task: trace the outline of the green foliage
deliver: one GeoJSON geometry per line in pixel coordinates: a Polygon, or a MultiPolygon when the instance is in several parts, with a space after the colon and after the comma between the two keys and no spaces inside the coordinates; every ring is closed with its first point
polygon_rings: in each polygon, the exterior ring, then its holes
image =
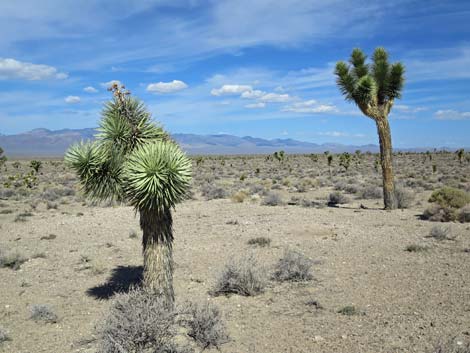
{"type": "Polygon", "coordinates": [[[42,162],[38,160],[33,160],[30,162],[30,166],[37,174],[42,166],[42,162]]]}
{"type": "Polygon", "coordinates": [[[339,160],[339,165],[343,167],[346,171],[349,169],[351,161],[351,156],[349,153],[345,152],[344,153],[340,155],[339,160]]]}
{"type": "Polygon", "coordinates": [[[329,154],[327,156],[327,162],[328,166],[331,166],[333,159],[333,155],[329,154]]]}
{"type": "Polygon", "coordinates": [[[7,160],[7,158],[8,157],[4,156],[4,151],[0,146],[0,167],[4,165],[7,160]]]}
{"type": "Polygon", "coordinates": [[[400,63],[389,64],[388,55],[385,49],[378,47],[373,53],[371,66],[365,63],[366,57],[364,53],[356,47],[351,54],[350,65],[342,61],[336,64],[335,74],[337,77],[337,84],[341,92],[344,96],[346,100],[353,101],[364,111],[371,107],[381,106],[387,103],[392,104],[394,99],[401,97],[404,81],[404,66],[400,63]]]}
{"type": "Polygon", "coordinates": [[[156,141],[158,142],[148,143],[143,145],[134,150],[129,156],[124,166],[124,175],[123,180],[126,197],[130,204],[141,210],[163,210],[174,206],[175,204],[184,200],[189,184],[191,177],[191,163],[182,150],[175,144],[163,141],[156,141]]]}
{"type": "Polygon", "coordinates": [[[191,162],[162,128],[152,122],[151,117],[141,102],[129,96],[129,92],[123,92],[117,87],[113,87],[114,99],[105,105],[96,141],[73,145],[67,152],[65,159],[66,163],[77,172],[85,195],[96,201],[115,201],[128,203],[140,210],[145,209],[161,210],[172,207],[177,203],[183,200],[187,192],[191,175],[191,162]]]}
{"type": "Polygon", "coordinates": [[[465,152],[463,148],[456,150],[456,154],[460,164],[462,164],[463,159],[465,152]]]}
{"type": "Polygon", "coordinates": [[[285,153],[282,149],[281,151],[277,152],[278,151],[274,152],[273,157],[280,162],[283,162],[285,159],[285,153]]]}
{"type": "Polygon", "coordinates": [[[429,202],[438,204],[440,206],[445,208],[449,207],[455,209],[461,208],[470,203],[470,194],[464,191],[457,189],[449,187],[445,187],[440,189],[433,192],[430,197],[429,202]]]}

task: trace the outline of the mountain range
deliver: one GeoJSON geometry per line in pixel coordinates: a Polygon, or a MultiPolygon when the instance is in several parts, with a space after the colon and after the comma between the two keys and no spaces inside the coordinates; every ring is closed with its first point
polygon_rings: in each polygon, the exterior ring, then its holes
{"type": "MultiPolygon", "coordinates": [[[[171,136],[177,141],[184,150],[190,154],[264,154],[282,150],[288,153],[321,153],[327,151],[334,153],[353,152],[357,150],[374,152],[378,151],[378,145],[346,145],[334,143],[319,144],[291,139],[265,139],[248,136],[242,137],[227,134],[205,135],[176,133],[171,136]]],[[[6,155],[12,157],[61,157],[70,145],[79,141],[93,139],[97,132],[95,128],[51,130],[39,128],[28,132],[12,135],[0,135],[0,145],[4,150],[6,155]]],[[[417,151],[427,149],[411,149],[417,151]]]]}

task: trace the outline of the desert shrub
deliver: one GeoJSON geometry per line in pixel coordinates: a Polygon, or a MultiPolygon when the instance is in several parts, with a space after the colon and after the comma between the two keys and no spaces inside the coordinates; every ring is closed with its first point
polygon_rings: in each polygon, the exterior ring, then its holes
{"type": "Polygon", "coordinates": [[[46,208],[47,210],[54,209],[58,209],[58,204],[53,202],[47,201],[46,204],[46,208]]]}
{"type": "Polygon", "coordinates": [[[227,197],[227,193],[223,188],[211,185],[212,184],[206,184],[201,187],[201,192],[204,197],[208,200],[218,199],[222,199],[227,197]]]}
{"type": "Polygon", "coordinates": [[[25,263],[28,259],[17,251],[5,252],[4,252],[0,250],[0,268],[6,268],[4,267],[10,268],[14,270],[18,270],[21,266],[24,262],[25,263]]]}
{"type": "Polygon", "coordinates": [[[13,210],[9,209],[3,209],[5,210],[1,210],[0,213],[1,214],[9,214],[13,213],[13,210]]]}
{"type": "Polygon", "coordinates": [[[435,346],[432,351],[429,351],[429,353],[470,353],[470,343],[456,342],[453,340],[451,340],[444,343],[440,343],[435,346]]]}
{"type": "Polygon", "coordinates": [[[262,205],[272,206],[276,206],[284,204],[281,197],[280,194],[279,194],[275,192],[270,192],[263,198],[262,203],[262,205]]]}
{"type": "Polygon", "coordinates": [[[75,190],[71,188],[65,187],[63,188],[54,188],[45,190],[41,195],[41,199],[48,201],[54,201],[64,196],[74,196],[75,194],[75,190]]]}
{"type": "Polygon", "coordinates": [[[463,223],[465,223],[470,222],[470,205],[466,205],[459,210],[458,220],[463,223]]]}
{"type": "Polygon", "coordinates": [[[30,163],[30,168],[32,168],[37,174],[42,166],[42,162],[38,160],[32,160],[30,163]]]}
{"type": "Polygon", "coordinates": [[[307,257],[301,253],[291,250],[287,250],[279,261],[275,267],[273,276],[275,280],[282,281],[303,281],[310,280],[312,277],[311,271],[312,261],[307,257]]]}
{"type": "Polygon", "coordinates": [[[115,353],[126,352],[139,353],[143,352],[160,353],[174,352],[175,321],[176,313],[167,306],[165,301],[160,297],[143,289],[132,289],[127,293],[117,294],[109,310],[102,323],[98,324],[97,331],[99,342],[100,340],[98,353],[115,353]]]}
{"type": "Polygon", "coordinates": [[[6,199],[11,197],[15,195],[15,194],[14,190],[10,189],[6,188],[8,189],[4,189],[0,190],[0,198],[2,198],[6,199]]]}
{"type": "Polygon", "coordinates": [[[366,187],[361,191],[360,196],[363,199],[378,199],[383,198],[383,192],[382,188],[374,186],[370,186],[366,187]]]}
{"type": "Polygon", "coordinates": [[[51,306],[46,304],[35,304],[30,307],[30,319],[31,319],[37,322],[41,321],[47,323],[55,323],[58,321],[58,317],[51,306]]]}
{"type": "Polygon", "coordinates": [[[264,186],[262,185],[256,184],[252,184],[249,189],[250,193],[253,194],[260,194],[260,195],[264,194],[265,190],[264,186]]]}
{"type": "Polygon", "coordinates": [[[406,247],[405,250],[409,252],[421,252],[429,250],[430,249],[426,246],[421,245],[417,244],[411,244],[406,247]]]}
{"type": "Polygon", "coordinates": [[[313,200],[303,199],[300,201],[300,205],[303,207],[306,207],[321,208],[325,207],[325,203],[320,202],[313,200]]]}
{"type": "Polygon", "coordinates": [[[247,244],[250,245],[258,246],[263,247],[269,246],[271,242],[271,239],[266,237],[256,237],[248,240],[247,244]]]}
{"type": "Polygon", "coordinates": [[[465,191],[449,187],[445,187],[440,189],[433,192],[430,197],[429,202],[437,204],[442,207],[445,208],[459,209],[470,203],[470,194],[466,193],[465,191]]]}
{"type": "Polygon", "coordinates": [[[233,260],[233,259],[229,261],[219,275],[213,288],[210,294],[217,295],[237,294],[244,296],[252,296],[261,293],[264,289],[266,285],[266,276],[264,268],[261,267],[253,256],[248,256],[237,261],[233,260]]]}
{"type": "Polygon", "coordinates": [[[403,188],[404,187],[398,186],[395,189],[395,198],[397,203],[397,207],[400,209],[404,209],[410,207],[412,204],[414,200],[415,196],[412,190],[403,188]]]}
{"type": "Polygon", "coordinates": [[[435,226],[431,229],[429,236],[437,240],[449,240],[454,239],[452,235],[451,234],[451,227],[435,226]]]}
{"type": "Polygon", "coordinates": [[[11,339],[8,334],[6,330],[2,327],[0,325],[0,344],[6,341],[12,340],[11,339]]]}
{"type": "Polygon", "coordinates": [[[348,197],[339,192],[332,192],[334,193],[330,193],[328,199],[328,205],[330,206],[334,206],[340,204],[345,204],[349,202],[350,201],[348,197]]]}
{"type": "Polygon", "coordinates": [[[423,213],[422,218],[425,219],[432,221],[439,222],[446,222],[453,221],[457,218],[456,210],[453,209],[448,207],[442,207],[438,205],[432,205],[426,209],[423,213]]]}
{"type": "Polygon", "coordinates": [[[340,314],[348,316],[359,315],[363,313],[355,307],[356,306],[346,306],[338,310],[337,312],[340,314]]]}
{"type": "Polygon", "coordinates": [[[231,200],[234,202],[239,203],[245,202],[244,201],[248,196],[248,194],[244,191],[239,191],[235,193],[231,196],[231,200]]]}
{"type": "Polygon", "coordinates": [[[182,310],[182,318],[180,322],[188,329],[187,335],[195,340],[203,349],[211,348],[212,347],[219,348],[221,344],[228,342],[228,335],[219,310],[216,306],[209,302],[202,303],[202,304],[191,302],[182,310]]]}

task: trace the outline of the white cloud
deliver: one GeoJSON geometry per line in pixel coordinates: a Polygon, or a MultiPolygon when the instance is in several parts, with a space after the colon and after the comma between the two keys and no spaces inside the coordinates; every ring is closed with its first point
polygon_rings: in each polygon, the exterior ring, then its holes
{"type": "Polygon", "coordinates": [[[182,81],[178,80],[174,80],[170,82],[164,82],[152,83],[147,86],[147,90],[148,92],[157,93],[171,93],[175,92],[180,91],[187,88],[188,86],[187,84],[182,81]]]}
{"type": "Polygon", "coordinates": [[[252,109],[257,109],[264,108],[266,107],[266,103],[262,102],[256,102],[258,103],[254,103],[245,105],[245,108],[252,109]]]}
{"type": "Polygon", "coordinates": [[[344,132],[336,131],[329,131],[325,132],[320,132],[317,134],[323,136],[338,137],[344,137],[349,136],[349,134],[344,132]]]}
{"type": "Polygon", "coordinates": [[[107,89],[108,89],[115,84],[119,85],[117,86],[122,86],[122,85],[121,81],[117,80],[112,80],[104,83],[102,83],[99,85],[107,89]]]}
{"type": "Polygon", "coordinates": [[[259,98],[261,101],[266,102],[270,102],[279,103],[288,102],[292,98],[287,94],[267,93],[259,98]]]}
{"type": "Polygon", "coordinates": [[[249,91],[253,91],[252,86],[248,85],[244,85],[231,84],[227,85],[224,85],[221,87],[217,89],[212,89],[210,93],[214,96],[231,95],[237,95],[244,94],[242,93],[249,91]]]}
{"type": "Polygon", "coordinates": [[[67,96],[64,100],[66,103],[71,104],[75,104],[80,102],[81,101],[80,97],[76,96],[67,96]]]}
{"type": "Polygon", "coordinates": [[[60,72],[55,68],[51,66],[18,61],[14,59],[10,58],[0,58],[0,79],[21,79],[34,81],[38,80],[55,79],[64,79],[68,77],[67,73],[60,72]]]}
{"type": "Polygon", "coordinates": [[[395,105],[394,108],[399,111],[409,113],[415,113],[428,110],[424,107],[411,107],[407,105],[395,105]]]}
{"type": "Polygon", "coordinates": [[[241,94],[241,98],[250,99],[257,99],[261,97],[266,94],[266,92],[259,90],[248,90],[250,91],[245,91],[241,94]]]}
{"type": "Polygon", "coordinates": [[[470,120],[470,112],[461,112],[453,110],[438,110],[434,115],[437,120],[470,120]]]}
{"type": "Polygon", "coordinates": [[[91,86],[88,86],[86,87],[82,90],[88,93],[97,93],[98,91],[97,89],[91,86]]]}
{"type": "Polygon", "coordinates": [[[320,104],[315,100],[311,99],[313,100],[309,100],[301,102],[296,102],[291,105],[284,108],[283,111],[287,112],[291,112],[307,114],[324,113],[332,112],[336,112],[339,110],[335,106],[331,105],[324,104],[320,104]]]}

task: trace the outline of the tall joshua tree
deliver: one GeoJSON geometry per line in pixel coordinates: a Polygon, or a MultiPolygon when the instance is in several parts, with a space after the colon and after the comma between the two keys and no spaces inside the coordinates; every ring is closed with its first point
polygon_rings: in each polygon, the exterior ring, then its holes
{"type": "Polygon", "coordinates": [[[388,116],[395,100],[401,98],[404,81],[404,67],[400,62],[389,64],[388,55],[384,48],[379,47],[374,50],[371,64],[366,64],[366,56],[361,50],[356,48],[352,52],[349,64],[340,60],[336,65],[335,73],[337,77],[337,83],[341,92],[345,96],[346,100],[355,102],[363,114],[374,120],[376,124],[379,137],[381,163],[383,178],[383,189],[385,209],[392,209],[396,208],[392,162],[392,147],[390,127],[388,120],[388,116]]]}
{"type": "Polygon", "coordinates": [[[140,226],[143,232],[143,251],[144,263],[143,282],[144,286],[165,298],[171,306],[174,302],[172,245],[173,239],[171,210],[178,202],[182,201],[187,193],[191,176],[191,162],[174,142],[169,137],[163,129],[152,122],[151,117],[142,103],[131,97],[129,92],[124,90],[124,86],[113,85],[111,89],[114,97],[104,108],[97,138],[94,142],[80,143],[71,147],[65,157],[66,162],[76,171],[85,194],[92,199],[99,201],[113,200],[133,206],[140,215],[140,226]]]}

